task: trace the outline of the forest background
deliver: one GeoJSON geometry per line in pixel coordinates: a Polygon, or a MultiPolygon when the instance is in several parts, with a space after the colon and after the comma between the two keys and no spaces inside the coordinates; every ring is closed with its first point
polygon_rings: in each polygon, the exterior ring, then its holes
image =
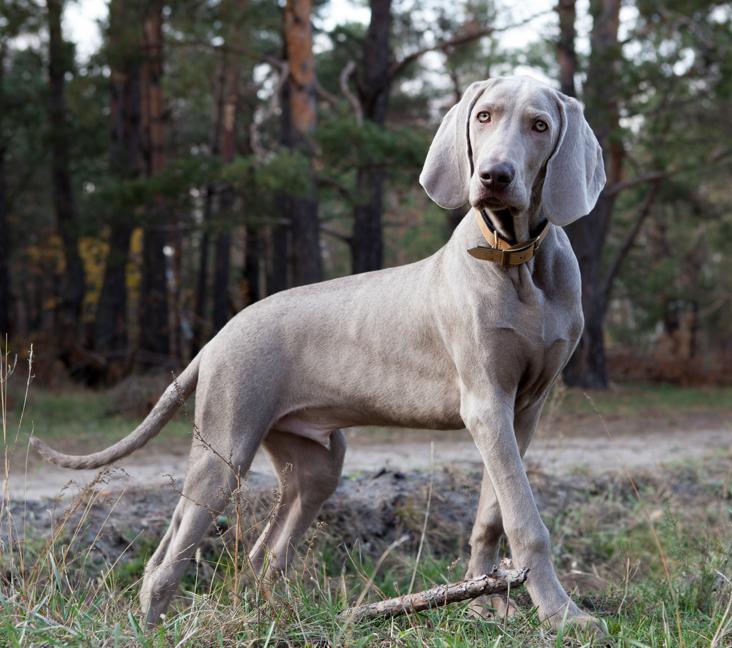
{"type": "Polygon", "coordinates": [[[288,287],[425,258],[444,243],[466,209],[447,212],[430,203],[416,181],[428,146],[441,117],[472,80],[515,73],[529,74],[583,100],[590,123],[604,148],[608,182],[593,212],[567,229],[582,270],[586,332],[563,377],[569,386],[604,388],[613,380],[654,380],[687,384],[732,383],[732,265],[727,246],[732,237],[732,162],[732,5],[708,0],[607,0],[539,2],[372,0],[365,2],[290,0],[68,1],[5,0],[0,11],[0,329],[15,352],[35,348],[34,372],[41,383],[72,381],[95,386],[113,384],[131,373],[180,368],[237,310],[288,287]],[[101,18],[89,34],[91,10],[101,18]]]}

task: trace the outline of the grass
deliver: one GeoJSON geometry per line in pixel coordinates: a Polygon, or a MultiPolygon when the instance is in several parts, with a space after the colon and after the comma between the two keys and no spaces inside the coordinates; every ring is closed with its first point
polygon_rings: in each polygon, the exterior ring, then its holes
{"type": "MultiPolygon", "coordinates": [[[[59,448],[68,451],[88,451],[101,448],[129,434],[140,422],[143,417],[119,411],[109,393],[78,389],[68,389],[59,392],[35,387],[30,391],[25,418],[25,430],[32,429],[34,434],[46,440],[60,442],[59,448]]],[[[166,426],[164,438],[153,439],[150,446],[164,445],[172,441],[189,441],[191,434],[191,424],[184,416],[178,416],[166,426]]],[[[8,425],[12,430],[19,424],[20,407],[14,407],[8,417],[8,425]]],[[[10,396],[11,403],[22,403],[22,392],[15,388],[10,396]]]]}
{"type": "Polygon", "coordinates": [[[567,390],[558,412],[559,416],[595,415],[599,412],[603,416],[623,416],[636,417],[661,413],[681,413],[685,414],[704,413],[732,413],[732,387],[684,387],[668,384],[647,384],[637,383],[614,386],[611,390],[586,392],[579,390],[567,390]]]}
{"type": "MultiPolygon", "coordinates": [[[[210,534],[186,575],[177,600],[159,629],[147,631],[140,626],[137,594],[145,560],[156,545],[165,524],[144,530],[131,518],[118,494],[102,494],[92,485],[73,500],[61,503],[48,533],[33,533],[50,504],[3,501],[0,511],[0,646],[403,646],[511,646],[530,648],[535,646],[720,647],[732,645],[732,454],[702,462],[667,466],[661,473],[608,477],[531,475],[553,542],[554,560],[560,574],[575,569],[594,574],[603,586],[597,591],[580,591],[573,596],[580,605],[602,619],[610,637],[602,642],[580,631],[556,633],[541,626],[524,592],[515,593],[521,611],[513,619],[483,620],[473,617],[464,604],[401,618],[348,625],[337,614],[365,593],[367,601],[406,592],[416,570],[415,589],[460,579],[466,567],[468,521],[455,518],[455,496],[469,489],[475,492],[478,476],[452,476],[457,485],[438,475],[421,553],[417,553],[427,500],[425,489],[416,489],[410,501],[395,501],[388,512],[377,502],[371,512],[390,522],[389,534],[360,541],[377,525],[367,514],[355,530],[353,503],[346,498],[323,512],[323,521],[309,535],[289,580],[277,582],[271,597],[265,600],[241,557],[254,538],[253,518],[264,520],[271,498],[247,506],[245,516],[230,517],[232,530],[210,534]],[[384,555],[393,538],[404,533],[412,539],[384,555]],[[233,538],[243,537],[242,547],[233,538]]],[[[130,417],[109,416],[109,402],[104,394],[77,392],[58,395],[33,389],[23,429],[32,421],[37,434],[62,439],[71,436],[99,443],[99,436],[121,437],[130,430],[130,417]]],[[[696,408],[724,408],[725,391],[633,388],[593,398],[597,409],[642,415],[647,407],[696,408]]],[[[15,398],[9,411],[7,366],[0,365],[3,433],[6,451],[12,448],[23,398],[15,398]]],[[[571,395],[561,403],[564,412],[582,412],[583,402],[573,403],[571,395]]],[[[190,425],[181,420],[173,434],[189,435],[190,425]]],[[[153,500],[160,494],[151,492],[139,496],[153,500]]]]}
{"type": "MultiPolygon", "coordinates": [[[[197,561],[191,565],[176,605],[159,629],[148,633],[139,626],[136,596],[145,556],[154,546],[146,541],[127,550],[133,557],[116,563],[113,555],[102,565],[94,565],[83,543],[85,516],[66,518],[54,542],[35,542],[17,547],[12,559],[5,555],[0,596],[0,644],[10,646],[221,646],[244,645],[269,646],[571,646],[602,645],[580,631],[556,634],[540,625],[523,592],[515,596],[524,606],[518,616],[509,620],[479,621],[461,604],[423,614],[350,626],[338,619],[338,612],[355,601],[373,577],[368,600],[406,592],[417,556],[412,543],[392,551],[375,572],[381,548],[352,544],[347,548],[340,543],[342,528],[317,529],[309,539],[289,581],[277,583],[271,600],[264,600],[251,585],[236,594],[231,539],[226,536],[210,539],[197,561]]],[[[590,565],[615,585],[599,593],[574,595],[578,603],[605,621],[612,645],[632,647],[683,646],[727,646],[732,638],[730,540],[732,492],[719,476],[732,465],[732,456],[727,462],[708,469],[701,464],[683,466],[683,480],[652,480],[640,485],[642,501],[633,500],[619,480],[604,491],[585,494],[547,518],[555,541],[555,561],[561,569],[576,562],[585,568],[590,565]],[[668,500],[668,488],[690,490],[687,511],[668,500]]],[[[427,528],[426,548],[417,567],[417,589],[459,579],[465,568],[465,554],[456,562],[431,545],[431,536],[439,530],[427,528]]],[[[77,511],[88,511],[95,495],[90,491],[76,503],[77,511]]]]}
{"type": "MultiPolygon", "coordinates": [[[[68,389],[61,392],[35,387],[30,394],[26,423],[31,424],[36,435],[46,440],[62,440],[62,447],[69,451],[101,447],[125,436],[141,421],[142,413],[121,412],[108,392],[77,389],[68,389]]],[[[579,390],[568,390],[562,394],[554,414],[560,419],[590,416],[629,417],[636,418],[660,414],[732,413],[732,387],[679,387],[671,385],[625,385],[606,392],[592,392],[588,395],[579,390]]],[[[166,426],[164,436],[154,440],[152,446],[189,441],[191,434],[191,424],[184,416],[179,416],[166,426]]],[[[404,436],[404,432],[388,429],[368,428],[369,439],[389,438],[394,435],[404,436]]],[[[22,400],[22,390],[16,388],[11,395],[16,403],[22,400]]],[[[8,423],[11,428],[15,427],[17,420],[11,413],[8,423]]]]}

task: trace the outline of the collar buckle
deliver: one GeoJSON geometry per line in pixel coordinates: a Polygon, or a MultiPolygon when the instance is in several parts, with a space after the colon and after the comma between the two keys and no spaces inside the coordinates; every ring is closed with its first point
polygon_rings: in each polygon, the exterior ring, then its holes
{"type": "Polygon", "coordinates": [[[546,221],[538,235],[526,241],[512,245],[500,237],[497,230],[490,228],[484,217],[478,210],[474,210],[477,223],[486,241],[490,247],[478,246],[467,251],[476,258],[493,262],[503,267],[508,267],[520,265],[534,258],[539,248],[549,231],[549,222],[546,221]]]}

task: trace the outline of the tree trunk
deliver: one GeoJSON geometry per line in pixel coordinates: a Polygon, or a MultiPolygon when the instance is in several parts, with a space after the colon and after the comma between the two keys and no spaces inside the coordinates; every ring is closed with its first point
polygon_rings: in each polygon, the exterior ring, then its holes
{"type": "MultiPolygon", "coordinates": [[[[110,5],[110,41],[109,45],[111,76],[111,148],[110,163],[112,176],[125,182],[138,177],[141,170],[141,105],[140,88],[139,35],[135,29],[133,34],[128,33],[133,14],[126,8],[123,0],[114,0],[110,5]]],[[[94,349],[104,355],[108,364],[107,379],[117,377],[120,373],[119,368],[124,366],[129,349],[128,318],[127,269],[131,236],[134,229],[134,222],[129,213],[131,206],[125,204],[113,214],[108,240],[109,247],[94,327],[94,349]]]]}
{"type": "Polygon", "coordinates": [[[230,277],[230,266],[231,234],[229,230],[218,233],[215,244],[215,260],[214,264],[213,289],[214,300],[213,307],[213,321],[214,331],[218,332],[228,321],[230,317],[230,297],[228,288],[230,277]]]}
{"type": "Polygon", "coordinates": [[[250,225],[245,228],[245,257],[243,273],[243,279],[245,280],[247,293],[246,298],[246,304],[248,305],[258,301],[261,297],[259,287],[260,261],[260,248],[259,231],[250,225]]]}
{"type": "Polygon", "coordinates": [[[575,30],[576,13],[575,0],[559,0],[557,7],[559,18],[560,34],[557,49],[558,60],[560,71],[560,90],[567,95],[576,97],[575,75],[577,70],[577,60],[575,48],[576,28],[575,30]]]}
{"type": "MultiPolygon", "coordinates": [[[[229,291],[231,272],[231,230],[234,225],[233,210],[235,202],[234,189],[225,183],[220,189],[219,200],[219,222],[221,229],[217,237],[215,246],[214,281],[213,292],[214,296],[213,315],[214,332],[220,330],[229,320],[231,313],[231,299],[229,291]]],[[[237,116],[240,96],[241,56],[234,59],[229,54],[225,54],[222,64],[221,83],[221,97],[218,135],[220,139],[218,146],[222,161],[226,164],[233,162],[237,152],[237,116]]],[[[246,23],[247,0],[228,0],[222,3],[223,20],[230,25],[225,38],[226,44],[236,47],[245,39],[241,29],[246,23]]]]}
{"type": "MultiPolygon", "coordinates": [[[[564,371],[564,380],[568,385],[590,388],[606,388],[608,384],[604,338],[604,321],[607,308],[604,276],[602,272],[602,258],[616,197],[603,191],[592,213],[570,225],[566,229],[579,263],[582,276],[582,304],[586,327],[578,346],[564,371]]],[[[620,85],[619,72],[620,48],[618,34],[620,0],[592,0],[590,6],[593,22],[588,73],[584,91],[587,117],[604,152],[609,187],[620,180],[623,157],[622,142],[618,139],[620,85]]]]}
{"type": "MultiPolygon", "coordinates": [[[[275,198],[275,221],[269,225],[267,233],[266,288],[268,296],[286,289],[290,286],[290,231],[286,220],[290,219],[292,204],[290,197],[285,191],[279,191],[275,198]]],[[[279,100],[280,110],[280,145],[289,148],[292,142],[290,112],[290,82],[281,83],[279,100]]],[[[287,60],[287,47],[285,42],[283,49],[283,60],[287,60]]]]}
{"type": "Polygon", "coordinates": [[[300,285],[320,281],[322,277],[317,192],[312,162],[313,152],[310,138],[315,128],[317,111],[316,98],[315,60],[312,47],[311,10],[311,0],[287,0],[284,10],[284,34],[289,67],[288,86],[291,147],[301,152],[310,159],[303,192],[290,196],[291,206],[290,212],[293,253],[293,284],[300,285]]]}
{"type": "MultiPolygon", "coordinates": [[[[9,265],[10,245],[7,218],[6,171],[6,155],[7,149],[5,139],[5,129],[0,121],[0,347],[3,353],[5,337],[12,335],[10,311],[11,303],[9,265]]],[[[4,42],[0,47],[0,120],[4,119],[4,78],[6,51],[4,42]]]]}
{"type": "Polygon", "coordinates": [[[194,357],[202,347],[205,334],[207,317],[206,316],[208,300],[208,285],[209,251],[210,238],[208,228],[211,222],[215,189],[210,185],[206,190],[203,217],[203,230],[200,243],[198,271],[196,281],[193,320],[193,335],[192,333],[190,356],[194,357]]]}
{"type": "MultiPolygon", "coordinates": [[[[390,38],[392,25],[391,0],[370,0],[371,14],[369,27],[363,45],[358,84],[358,92],[365,119],[381,127],[385,124],[391,87],[391,59],[390,38]]],[[[354,225],[352,239],[352,268],[354,273],[380,269],[383,264],[383,199],[385,175],[383,167],[369,164],[359,167],[357,177],[357,204],[354,210],[354,225]]]]}
{"type": "MultiPolygon", "coordinates": [[[[147,206],[147,223],[143,235],[143,254],[141,292],[139,311],[140,335],[139,346],[141,367],[148,368],[168,364],[170,351],[169,301],[166,272],[167,266],[164,249],[168,243],[166,232],[166,211],[162,197],[157,196],[147,206]]],[[[141,71],[142,119],[143,149],[147,177],[153,177],[161,173],[165,165],[164,138],[164,110],[162,88],[162,3],[157,0],[150,3],[143,24],[143,59],[141,71]]]]}
{"type": "Polygon", "coordinates": [[[109,366],[108,371],[117,376],[118,372],[112,371],[112,367],[119,367],[125,363],[129,345],[127,326],[127,312],[128,304],[126,283],[130,241],[134,229],[130,222],[121,222],[111,225],[108,239],[109,249],[107,255],[102,287],[96,314],[94,329],[94,348],[105,357],[109,366]]]}
{"type": "Polygon", "coordinates": [[[69,68],[68,55],[61,31],[61,24],[63,4],[62,0],[47,0],[49,43],[48,49],[49,95],[49,135],[52,163],[53,198],[59,234],[64,252],[65,265],[60,298],[60,319],[59,342],[65,354],[77,341],[85,290],[85,276],[83,264],[78,248],[78,238],[75,202],[69,163],[69,137],[66,112],[65,91],[65,75],[69,68]]]}

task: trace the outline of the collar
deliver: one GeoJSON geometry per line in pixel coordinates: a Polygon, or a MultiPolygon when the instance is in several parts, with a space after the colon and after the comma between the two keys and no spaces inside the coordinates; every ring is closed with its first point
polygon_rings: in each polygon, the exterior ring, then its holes
{"type": "Polygon", "coordinates": [[[540,231],[537,235],[524,242],[512,244],[507,241],[493,228],[487,215],[482,211],[473,208],[473,211],[476,221],[485,239],[491,247],[477,246],[467,250],[470,255],[478,259],[495,263],[505,267],[521,265],[534,258],[541,244],[547,235],[550,229],[548,221],[544,221],[540,231]]]}

